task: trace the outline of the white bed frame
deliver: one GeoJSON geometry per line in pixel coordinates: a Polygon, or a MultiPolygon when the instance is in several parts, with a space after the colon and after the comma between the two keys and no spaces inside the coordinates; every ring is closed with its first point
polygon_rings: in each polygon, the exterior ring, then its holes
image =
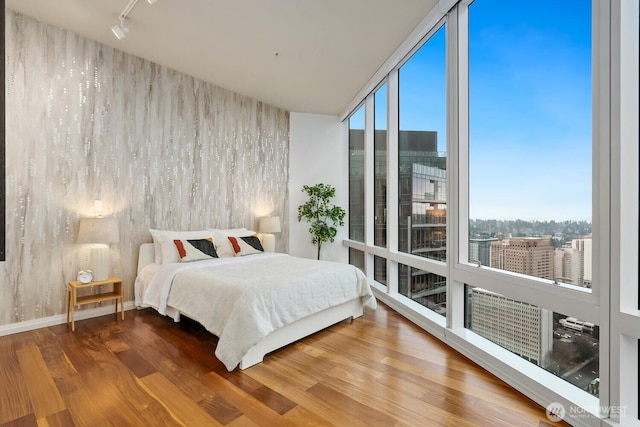
{"type": "MultiPolygon", "coordinates": [[[[274,331],[252,347],[242,359],[239,365],[239,369],[245,369],[263,361],[265,355],[271,352],[312,334],[349,318],[353,319],[363,315],[363,305],[360,297],[324,310],[299,320],[274,331]]],[[[154,262],[155,258],[153,243],[145,243],[140,246],[137,272],[140,272],[143,267],[154,262]]]]}

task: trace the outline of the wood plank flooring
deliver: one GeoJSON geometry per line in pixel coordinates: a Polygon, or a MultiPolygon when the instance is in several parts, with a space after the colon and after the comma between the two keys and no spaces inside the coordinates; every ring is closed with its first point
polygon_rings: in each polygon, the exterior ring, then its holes
{"type": "Polygon", "coordinates": [[[151,310],[127,311],[123,322],[112,315],[76,322],[75,333],[65,324],[0,338],[0,427],[57,426],[328,426],[532,426],[565,425],[549,422],[544,409],[495,377],[449,348],[384,305],[374,311],[366,309],[364,316],[351,322],[345,321],[268,355],[263,363],[242,371],[228,372],[214,356],[217,339],[194,322],[187,320],[177,324],[151,310]]]}

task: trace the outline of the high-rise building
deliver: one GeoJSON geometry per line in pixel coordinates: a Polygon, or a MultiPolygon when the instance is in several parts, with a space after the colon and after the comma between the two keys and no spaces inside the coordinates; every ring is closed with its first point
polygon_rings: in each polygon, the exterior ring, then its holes
{"type": "Polygon", "coordinates": [[[556,250],[554,260],[554,279],[558,281],[573,284],[590,288],[592,283],[592,238],[585,238],[583,239],[572,239],[571,244],[556,250]]]}
{"type": "Polygon", "coordinates": [[[491,255],[490,266],[504,270],[552,280],[554,279],[554,249],[551,245],[550,238],[527,238],[512,238],[494,242],[491,243],[491,255]]]}
{"type": "Polygon", "coordinates": [[[474,287],[470,292],[471,318],[469,328],[478,334],[535,364],[543,367],[547,357],[553,349],[553,312],[527,303],[474,287]]]}
{"type": "Polygon", "coordinates": [[[577,251],[581,252],[581,262],[582,260],[581,271],[579,279],[581,275],[581,280],[579,280],[581,286],[591,287],[592,281],[592,261],[593,257],[592,248],[592,239],[589,235],[589,238],[577,239],[572,240],[572,248],[577,251]]]}
{"type": "MultiPolygon", "coordinates": [[[[446,220],[447,198],[446,154],[437,151],[437,131],[415,131],[401,130],[398,136],[399,169],[398,174],[398,210],[399,214],[398,239],[398,250],[419,256],[442,261],[446,261],[446,220]]],[[[446,280],[437,275],[401,265],[398,274],[398,292],[441,314],[446,310],[446,280]]],[[[359,129],[351,129],[349,140],[352,162],[350,168],[350,237],[356,240],[364,240],[364,195],[364,172],[362,168],[364,156],[364,131],[359,129]]],[[[387,183],[386,168],[386,148],[375,152],[375,190],[376,197],[374,201],[374,242],[386,242],[386,187],[387,183]]],[[[386,278],[386,263],[378,262],[375,266],[375,277],[386,278]]],[[[386,130],[375,130],[375,140],[386,140],[386,130]]]]}
{"type": "MultiPolygon", "coordinates": [[[[537,365],[543,366],[553,348],[553,312],[515,299],[473,287],[470,292],[471,315],[469,321],[471,330],[537,365]]],[[[470,241],[470,261],[476,250],[479,258],[481,245],[489,245],[489,265],[495,268],[542,278],[553,279],[554,265],[554,249],[551,245],[550,238],[510,238],[505,240],[489,239],[475,239],[470,241]]],[[[482,256],[486,256],[486,249],[482,256]]]]}
{"type": "MultiPolygon", "coordinates": [[[[429,131],[401,131],[399,135],[399,199],[398,250],[404,252],[440,261],[446,261],[446,218],[447,203],[446,184],[446,154],[437,152],[437,132],[429,131]]],[[[438,275],[402,265],[399,267],[398,288],[399,293],[444,316],[446,309],[446,279],[438,275]]]]}
{"type": "Polygon", "coordinates": [[[401,180],[401,185],[405,184],[405,189],[400,195],[399,250],[420,256],[441,261],[446,261],[446,171],[437,167],[412,162],[409,172],[401,180]]]}
{"type": "Polygon", "coordinates": [[[469,240],[469,262],[473,263],[478,262],[484,266],[490,266],[491,258],[491,243],[500,240],[497,238],[489,238],[483,239],[473,238],[469,240]]]}

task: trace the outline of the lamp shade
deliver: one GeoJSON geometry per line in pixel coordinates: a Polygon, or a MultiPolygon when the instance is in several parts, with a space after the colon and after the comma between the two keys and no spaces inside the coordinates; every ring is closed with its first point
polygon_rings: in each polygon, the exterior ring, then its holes
{"type": "Polygon", "coordinates": [[[271,217],[271,216],[260,218],[259,223],[259,232],[264,233],[276,233],[281,232],[281,227],[280,220],[278,216],[271,217]]]}
{"type": "Polygon", "coordinates": [[[77,243],[115,243],[119,242],[119,230],[117,221],[112,218],[82,218],[80,222],[79,230],[77,239],[77,243]]]}

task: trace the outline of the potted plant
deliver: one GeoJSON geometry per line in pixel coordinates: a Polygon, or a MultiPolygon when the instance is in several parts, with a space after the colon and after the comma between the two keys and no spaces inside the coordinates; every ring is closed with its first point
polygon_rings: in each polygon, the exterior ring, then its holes
{"type": "Polygon", "coordinates": [[[317,258],[319,261],[321,249],[323,242],[334,242],[337,231],[337,226],[344,226],[344,219],[346,212],[343,208],[331,204],[331,200],[335,197],[335,188],[330,185],[321,183],[312,186],[304,185],[302,191],[307,193],[309,200],[298,208],[298,222],[305,218],[310,224],[309,231],[312,237],[311,242],[317,246],[317,258]]]}

